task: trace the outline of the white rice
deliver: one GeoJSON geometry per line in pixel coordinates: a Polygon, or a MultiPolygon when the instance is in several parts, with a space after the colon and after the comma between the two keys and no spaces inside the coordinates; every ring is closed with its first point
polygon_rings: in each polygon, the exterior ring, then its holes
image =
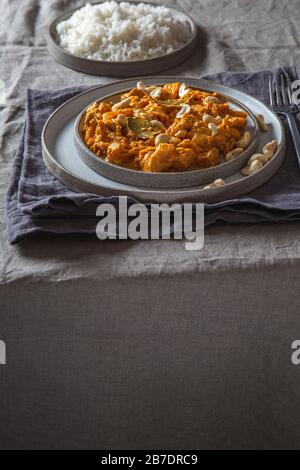
{"type": "Polygon", "coordinates": [[[147,59],[169,53],[182,46],[188,41],[190,34],[189,24],[185,20],[183,16],[164,6],[154,6],[141,3],[133,4],[126,2],[107,1],[101,4],[94,5],[88,4],[75,12],[68,20],[58,23],[57,30],[60,45],[74,55],[85,58],[106,61],[127,61],[147,59]]]}

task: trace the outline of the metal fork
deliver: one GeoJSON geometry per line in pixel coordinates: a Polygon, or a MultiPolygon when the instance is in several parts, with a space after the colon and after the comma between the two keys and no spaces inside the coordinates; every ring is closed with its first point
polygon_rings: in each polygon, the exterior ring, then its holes
{"type": "Polygon", "coordinates": [[[271,75],[269,78],[269,85],[270,103],[273,110],[276,114],[282,115],[286,116],[290,129],[297,157],[299,168],[300,166],[300,137],[296,121],[291,108],[294,105],[292,95],[292,84],[290,78],[280,73],[280,79],[275,81],[275,86],[273,85],[273,81],[271,75]]]}

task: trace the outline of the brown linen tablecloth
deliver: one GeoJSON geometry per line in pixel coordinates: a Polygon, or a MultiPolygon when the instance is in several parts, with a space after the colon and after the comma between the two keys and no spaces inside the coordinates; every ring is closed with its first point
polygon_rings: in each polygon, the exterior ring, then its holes
{"type": "MultiPolygon", "coordinates": [[[[109,82],[112,78],[89,76],[67,69],[53,61],[46,51],[44,35],[47,24],[60,12],[80,3],[57,0],[0,0],[0,78],[5,82],[7,93],[6,106],[0,109],[0,337],[7,345],[7,365],[0,365],[0,448],[105,448],[109,449],[156,448],[294,448],[300,446],[300,368],[291,363],[291,343],[300,337],[299,283],[300,225],[296,223],[269,225],[216,225],[206,231],[204,250],[197,252],[185,251],[182,241],[105,242],[82,240],[34,240],[19,246],[9,246],[4,231],[4,204],[12,161],[20,139],[23,121],[26,88],[61,88],[80,84],[91,85],[109,82]]],[[[232,0],[213,2],[205,0],[163,2],[185,8],[204,28],[196,53],[187,63],[169,71],[170,74],[196,77],[225,70],[255,70],[283,65],[300,65],[300,5],[297,0],[267,1],[232,0]]]]}

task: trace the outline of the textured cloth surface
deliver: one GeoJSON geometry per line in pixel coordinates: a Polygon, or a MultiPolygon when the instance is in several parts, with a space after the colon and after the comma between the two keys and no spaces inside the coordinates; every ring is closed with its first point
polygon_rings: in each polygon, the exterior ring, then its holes
{"type": "MultiPolygon", "coordinates": [[[[112,81],[110,77],[92,77],[70,70],[54,62],[46,51],[44,34],[49,21],[56,15],[79,3],[62,0],[0,0],[0,77],[5,82],[7,94],[6,106],[0,109],[0,337],[7,344],[7,365],[0,367],[0,448],[132,448],[300,448],[300,368],[291,364],[291,342],[300,337],[299,294],[300,225],[296,222],[235,225],[216,224],[206,230],[204,250],[196,252],[186,252],[182,241],[110,241],[53,238],[29,240],[14,246],[9,245],[4,229],[5,198],[15,154],[20,141],[24,120],[26,89],[60,89],[75,86],[91,86],[112,81]]],[[[207,0],[185,0],[164,2],[184,8],[204,27],[197,51],[188,62],[167,72],[174,75],[198,77],[227,70],[246,71],[275,68],[283,64],[300,66],[299,28],[300,10],[299,0],[276,1],[232,0],[213,2],[207,0]]]]}
{"type": "MultiPolygon", "coordinates": [[[[9,189],[7,206],[7,231],[9,242],[14,243],[27,237],[39,234],[86,234],[95,235],[97,220],[94,216],[98,204],[108,202],[118,204],[118,197],[106,198],[84,193],[76,193],[68,189],[47,170],[41,156],[41,134],[44,123],[54,110],[60,105],[84,89],[80,87],[73,90],[49,91],[28,90],[27,97],[26,123],[14,166],[13,179],[9,189]],[[52,226],[49,217],[59,217],[59,227],[55,220],[52,226]],[[36,217],[43,217],[42,221],[36,217]],[[78,218],[82,217],[82,224],[78,218]],[[73,221],[73,216],[78,219],[73,221]]],[[[290,141],[287,128],[286,133],[288,139],[287,152],[284,164],[273,178],[261,187],[249,194],[217,204],[210,204],[206,206],[205,222],[207,226],[218,220],[231,223],[294,220],[300,219],[300,172],[292,143],[290,141]]],[[[240,89],[268,103],[268,80],[272,73],[274,80],[281,73],[287,74],[293,80],[298,78],[293,68],[281,68],[272,72],[266,71],[247,73],[230,73],[226,72],[206,77],[220,83],[240,89]]]]}

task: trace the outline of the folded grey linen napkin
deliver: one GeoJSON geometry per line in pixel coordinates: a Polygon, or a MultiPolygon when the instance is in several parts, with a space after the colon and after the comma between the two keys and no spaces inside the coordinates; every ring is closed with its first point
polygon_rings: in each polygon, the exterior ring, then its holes
{"type": "MultiPolygon", "coordinates": [[[[19,148],[13,166],[11,182],[7,195],[6,212],[6,229],[9,242],[13,244],[25,238],[43,234],[59,235],[64,234],[88,234],[95,235],[95,229],[98,220],[95,216],[97,206],[101,203],[108,202],[118,205],[118,197],[101,197],[91,194],[73,192],[67,188],[48,171],[42,159],[41,146],[41,134],[43,126],[50,114],[60,105],[80,92],[85,91],[88,87],[76,87],[76,88],[52,91],[28,90],[25,124],[19,148]]],[[[209,225],[219,220],[230,223],[238,223],[271,221],[300,220],[300,172],[287,127],[284,122],[287,139],[287,152],[283,165],[275,175],[266,183],[252,192],[234,199],[215,204],[205,204],[205,224],[209,225]]],[[[271,73],[274,78],[281,72],[289,75],[293,81],[298,78],[295,67],[283,67],[272,71],[268,70],[249,73],[225,72],[205,77],[216,82],[242,90],[269,104],[268,87],[268,80],[271,73]]],[[[300,126],[300,115],[295,108],[295,114],[300,126]]],[[[137,202],[130,198],[128,203],[137,202]]]]}

